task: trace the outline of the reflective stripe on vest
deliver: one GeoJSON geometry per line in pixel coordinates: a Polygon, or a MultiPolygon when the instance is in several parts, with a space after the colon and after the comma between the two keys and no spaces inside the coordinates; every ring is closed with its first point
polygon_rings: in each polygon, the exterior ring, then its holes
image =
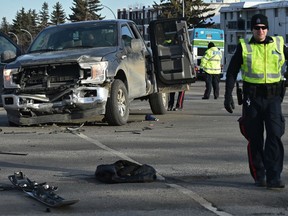
{"type": "Polygon", "coordinates": [[[281,68],[284,63],[285,59],[283,51],[284,41],[282,37],[278,36],[273,37],[273,43],[263,44],[259,44],[249,43],[249,39],[240,39],[241,44],[243,52],[242,51],[243,63],[241,66],[242,76],[243,80],[252,83],[270,83],[279,82],[281,79],[281,68]]]}
{"type": "Polygon", "coordinates": [[[216,47],[212,47],[208,49],[205,54],[201,60],[201,64],[200,65],[206,73],[213,74],[220,74],[221,72],[221,64],[222,54],[220,50],[216,47]]]}

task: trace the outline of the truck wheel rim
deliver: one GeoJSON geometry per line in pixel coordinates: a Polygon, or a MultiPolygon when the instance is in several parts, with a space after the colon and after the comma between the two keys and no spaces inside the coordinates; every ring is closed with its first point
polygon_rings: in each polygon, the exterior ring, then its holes
{"type": "Polygon", "coordinates": [[[119,89],[117,97],[118,105],[118,109],[121,116],[124,116],[126,112],[126,108],[127,104],[126,105],[126,100],[124,92],[120,89],[119,89]]]}

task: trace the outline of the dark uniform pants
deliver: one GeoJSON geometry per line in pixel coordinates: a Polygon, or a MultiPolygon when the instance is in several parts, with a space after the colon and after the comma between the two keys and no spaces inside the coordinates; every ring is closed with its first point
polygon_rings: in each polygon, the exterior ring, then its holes
{"type": "Polygon", "coordinates": [[[268,98],[262,96],[258,96],[249,98],[249,96],[244,96],[242,117],[239,120],[241,132],[249,142],[247,147],[250,172],[255,181],[260,179],[264,179],[268,182],[276,180],[280,180],[283,167],[283,162],[284,152],[283,145],[281,138],[285,130],[285,122],[281,108],[282,98],[279,96],[275,96],[268,98]],[[265,137],[264,136],[264,129],[266,130],[265,137]]]}
{"type": "Polygon", "coordinates": [[[219,96],[219,89],[220,75],[218,74],[209,74],[205,72],[205,86],[206,88],[204,94],[204,98],[209,98],[211,93],[213,87],[213,94],[215,99],[217,99],[219,96]]]}

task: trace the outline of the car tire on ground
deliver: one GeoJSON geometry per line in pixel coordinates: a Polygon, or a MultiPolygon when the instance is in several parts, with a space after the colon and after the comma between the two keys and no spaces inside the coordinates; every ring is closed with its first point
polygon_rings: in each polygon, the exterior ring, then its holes
{"type": "Polygon", "coordinates": [[[117,79],[112,83],[110,98],[109,96],[108,101],[107,99],[105,118],[109,125],[116,126],[120,126],[126,124],[128,120],[129,114],[129,105],[128,94],[127,89],[125,85],[121,80],[117,79]]]}
{"type": "Polygon", "coordinates": [[[153,114],[159,114],[161,115],[166,113],[167,112],[168,104],[168,94],[166,93],[154,93],[149,96],[149,101],[150,107],[152,111],[153,114]]]}

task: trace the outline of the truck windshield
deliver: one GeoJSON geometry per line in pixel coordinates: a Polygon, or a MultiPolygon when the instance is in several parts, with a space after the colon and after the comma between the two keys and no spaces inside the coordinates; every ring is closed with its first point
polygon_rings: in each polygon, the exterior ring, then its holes
{"type": "Polygon", "coordinates": [[[109,24],[98,24],[78,26],[73,25],[69,26],[69,25],[58,26],[47,28],[40,33],[34,41],[30,48],[28,52],[41,52],[57,50],[71,49],[76,48],[103,47],[107,47],[116,46],[117,42],[117,29],[115,24],[109,24]]]}

